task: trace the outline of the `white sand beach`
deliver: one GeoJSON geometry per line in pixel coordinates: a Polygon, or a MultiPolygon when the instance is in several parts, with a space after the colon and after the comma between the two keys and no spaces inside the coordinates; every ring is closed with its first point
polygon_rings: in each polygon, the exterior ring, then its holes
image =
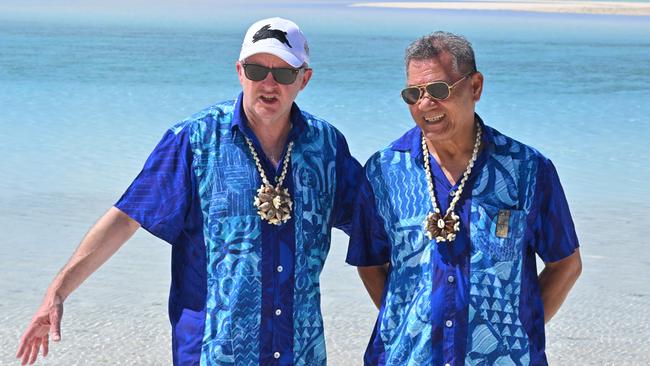
{"type": "Polygon", "coordinates": [[[526,12],[563,13],[590,14],[626,15],[633,16],[650,16],[650,3],[630,2],[607,2],[585,1],[498,1],[491,2],[481,1],[454,2],[450,1],[434,2],[383,2],[357,3],[350,5],[353,7],[370,7],[416,9],[461,10],[513,11],[526,12]]]}

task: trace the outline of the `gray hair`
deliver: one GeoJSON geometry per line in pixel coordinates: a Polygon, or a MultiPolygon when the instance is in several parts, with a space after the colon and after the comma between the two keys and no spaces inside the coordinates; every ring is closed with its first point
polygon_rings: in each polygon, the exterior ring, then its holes
{"type": "Polygon", "coordinates": [[[411,43],[406,50],[405,57],[405,66],[408,73],[409,63],[413,60],[422,60],[436,58],[444,53],[448,53],[452,59],[452,67],[454,72],[463,74],[477,71],[474,52],[469,41],[462,36],[447,32],[439,31],[420,38],[411,43]]]}

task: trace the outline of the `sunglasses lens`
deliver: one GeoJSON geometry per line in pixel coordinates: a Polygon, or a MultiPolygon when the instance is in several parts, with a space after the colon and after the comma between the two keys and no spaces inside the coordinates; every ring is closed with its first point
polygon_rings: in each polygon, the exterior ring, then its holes
{"type": "Polygon", "coordinates": [[[259,65],[253,64],[244,64],[244,71],[247,78],[252,81],[260,81],[265,79],[270,69],[259,65]]]}
{"type": "Polygon", "coordinates": [[[429,95],[436,99],[443,100],[448,98],[449,96],[449,87],[446,83],[442,82],[436,82],[430,84],[426,86],[426,90],[429,95]]]}
{"type": "Polygon", "coordinates": [[[407,104],[412,105],[416,103],[420,98],[420,91],[421,90],[416,87],[409,87],[402,90],[401,95],[403,99],[407,104]]]}
{"type": "Polygon", "coordinates": [[[260,65],[254,64],[243,64],[244,71],[247,78],[252,81],[261,81],[265,79],[269,72],[271,72],[273,76],[274,80],[280,84],[288,85],[293,83],[296,79],[298,74],[299,69],[283,68],[268,68],[260,65]]]}
{"type": "Polygon", "coordinates": [[[293,69],[273,69],[273,78],[280,84],[288,85],[293,83],[298,75],[297,70],[293,69]]]}
{"type": "Polygon", "coordinates": [[[276,69],[272,69],[272,73],[275,80],[277,82],[280,84],[288,85],[293,83],[296,80],[298,72],[295,71],[295,69],[283,68],[278,68],[276,69]]]}

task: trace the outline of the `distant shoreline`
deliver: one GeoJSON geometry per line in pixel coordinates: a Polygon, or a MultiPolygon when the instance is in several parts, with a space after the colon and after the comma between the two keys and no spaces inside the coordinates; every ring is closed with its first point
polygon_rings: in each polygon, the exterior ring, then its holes
{"type": "Polygon", "coordinates": [[[530,12],[559,13],[594,14],[619,15],[640,16],[650,16],[650,3],[632,2],[608,2],[586,1],[557,1],[548,0],[544,1],[470,1],[456,2],[452,1],[420,2],[379,2],[359,3],[351,4],[350,7],[367,7],[413,9],[463,10],[511,11],[530,12]]]}

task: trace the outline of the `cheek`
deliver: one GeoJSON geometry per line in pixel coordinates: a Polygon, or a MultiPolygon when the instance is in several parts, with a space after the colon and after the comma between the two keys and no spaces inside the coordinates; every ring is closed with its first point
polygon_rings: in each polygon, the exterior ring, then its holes
{"type": "Polygon", "coordinates": [[[250,86],[247,80],[243,79],[240,76],[240,83],[243,91],[245,91],[245,92],[250,90],[250,86]]]}
{"type": "Polygon", "coordinates": [[[287,88],[282,91],[282,94],[288,99],[292,101],[295,100],[300,90],[299,86],[292,86],[289,88],[287,88]]]}
{"type": "Polygon", "coordinates": [[[461,103],[459,103],[455,101],[454,103],[448,106],[446,113],[455,117],[461,116],[465,115],[468,108],[461,103]]]}
{"type": "Polygon", "coordinates": [[[423,116],[419,108],[413,106],[409,106],[409,111],[412,118],[411,122],[415,123],[418,126],[423,129],[424,129],[423,120],[423,116]]]}
{"type": "Polygon", "coordinates": [[[412,117],[415,121],[416,123],[420,121],[422,116],[422,112],[420,110],[417,106],[417,104],[415,105],[409,106],[409,111],[412,117]]]}
{"type": "Polygon", "coordinates": [[[245,76],[242,68],[237,70],[238,77],[240,84],[242,87],[242,89],[246,88],[247,82],[249,81],[245,76]]]}

